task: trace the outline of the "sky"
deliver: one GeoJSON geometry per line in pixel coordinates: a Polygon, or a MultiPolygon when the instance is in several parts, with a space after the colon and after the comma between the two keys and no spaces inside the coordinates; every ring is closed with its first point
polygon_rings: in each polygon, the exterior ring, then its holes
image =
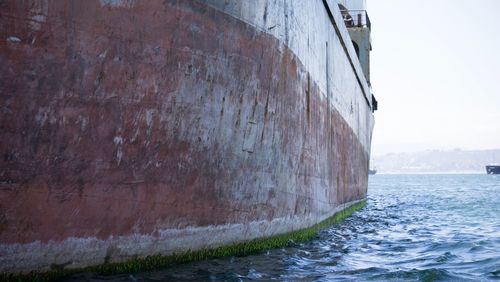
{"type": "Polygon", "coordinates": [[[500,0],[368,0],[368,12],[372,25],[371,82],[374,94],[379,102],[379,109],[375,114],[375,126],[372,144],[372,156],[380,155],[392,152],[411,152],[436,149],[443,150],[452,150],[458,148],[465,150],[479,150],[500,148],[500,0]]]}

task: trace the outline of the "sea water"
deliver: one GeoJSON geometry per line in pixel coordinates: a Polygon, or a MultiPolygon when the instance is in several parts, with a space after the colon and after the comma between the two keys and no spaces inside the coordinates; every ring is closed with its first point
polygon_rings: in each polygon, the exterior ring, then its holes
{"type": "Polygon", "coordinates": [[[180,265],[154,272],[126,274],[113,276],[100,276],[89,273],[72,277],[77,280],[166,281],[392,281],[479,281],[500,280],[500,176],[484,175],[378,175],[370,176],[367,206],[341,223],[334,225],[318,234],[314,240],[302,243],[291,242],[287,248],[267,250],[255,255],[244,257],[229,257],[180,265]]]}

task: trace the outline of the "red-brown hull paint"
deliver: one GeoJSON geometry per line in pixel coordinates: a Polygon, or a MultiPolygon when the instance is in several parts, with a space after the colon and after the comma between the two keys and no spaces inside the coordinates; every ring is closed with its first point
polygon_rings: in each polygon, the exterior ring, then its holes
{"type": "Polygon", "coordinates": [[[0,250],[14,244],[58,242],[70,238],[96,238],[105,240],[111,236],[146,234],[154,236],[164,229],[237,224],[295,216],[323,216],[340,204],[366,198],[369,156],[350,127],[335,108],[330,106],[302,64],[291,51],[274,37],[230,16],[195,1],[138,1],[131,7],[102,7],[102,1],[82,1],[5,1],[0,4],[0,105],[0,250]],[[43,20],[33,21],[33,5],[38,2],[47,13],[43,20]]]}

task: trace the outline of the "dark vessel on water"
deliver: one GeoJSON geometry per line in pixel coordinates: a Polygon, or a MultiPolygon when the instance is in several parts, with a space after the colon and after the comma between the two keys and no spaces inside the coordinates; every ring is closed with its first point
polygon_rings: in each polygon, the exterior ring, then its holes
{"type": "Polygon", "coordinates": [[[487,174],[500,174],[500,165],[488,165],[487,167],[486,165],[486,170],[487,174]]]}

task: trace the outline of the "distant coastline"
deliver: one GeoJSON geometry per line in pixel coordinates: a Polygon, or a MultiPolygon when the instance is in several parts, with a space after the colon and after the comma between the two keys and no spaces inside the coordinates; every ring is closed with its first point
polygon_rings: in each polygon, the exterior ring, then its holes
{"type": "Polygon", "coordinates": [[[454,150],[428,150],[419,152],[403,153],[391,153],[379,156],[374,156],[370,162],[372,166],[377,168],[377,174],[485,174],[485,165],[500,164],[500,149],[484,150],[464,150],[456,149],[454,150]]]}

